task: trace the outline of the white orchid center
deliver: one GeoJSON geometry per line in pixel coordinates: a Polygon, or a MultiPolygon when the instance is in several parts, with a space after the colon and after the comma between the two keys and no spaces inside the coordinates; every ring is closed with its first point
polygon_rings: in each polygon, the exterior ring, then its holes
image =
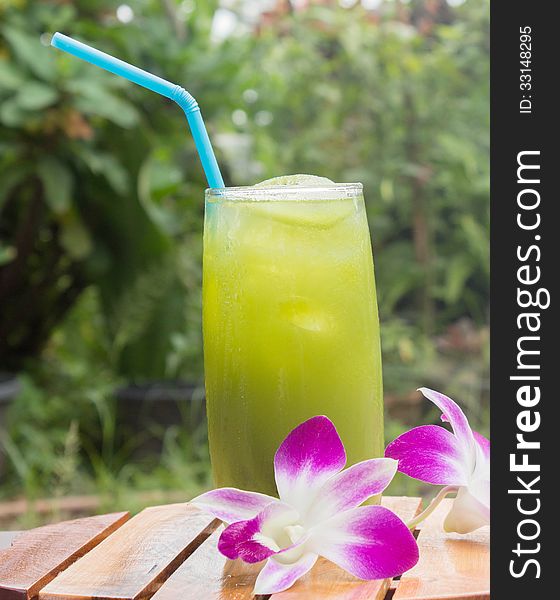
{"type": "Polygon", "coordinates": [[[284,504],[282,510],[277,510],[272,513],[269,518],[263,521],[261,527],[261,532],[254,536],[254,540],[276,552],[285,551],[278,555],[278,559],[285,563],[291,563],[299,559],[303,553],[303,544],[289,550],[284,551],[300,541],[306,536],[306,529],[301,523],[300,515],[298,511],[284,504]]]}

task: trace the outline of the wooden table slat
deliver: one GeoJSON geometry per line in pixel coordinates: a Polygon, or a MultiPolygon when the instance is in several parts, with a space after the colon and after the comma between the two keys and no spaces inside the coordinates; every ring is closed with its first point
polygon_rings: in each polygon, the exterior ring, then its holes
{"type": "MultiPolygon", "coordinates": [[[[229,561],[218,552],[217,542],[223,528],[221,526],[211,537],[206,540],[168,580],[153,597],[152,600],[200,600],[248,600],[254,597],[252,593],[255,580],[263,564],[248,565],[239,561],[229,561]]],[[[272,596],[272,600],[352,600],[370,600],[383,599],[391,580],[365,582],[355,578],[325,559],[320,559],[312,571],[298,582],[288,591],[272,596]]],[[[405,520],[412,518],[417,512],[420,506],[420,500],[416,498],[395,498],[387,497],[382,500],[383,505],[393,510],[405,520]]]]}
{"type": "Polygon", "coordinates": [[[100,599],[139,600],[150,597],[179,565],[209,536],[220,523],[187,503],[147,508],[131,519],[111,536],[53,580],[39,594],[39,600],[86,600],[100,599]]]}
{"type": "Polygon", "coordinates": [[[490,596],[489,590],[490,584],[489,527],[484,527],[467,535],[451,534],[443,532],[443,522],[450,509],[452,500],[446,500],[423,522],[418,539],[420,559],[416,566],[405,574],[397,585],[393,600],[488,600],[490,596]]]}
{"type": "Polygon", "coordinates": [[[60,572],[85,554],[121,526],[129,518],[129,513],[121,512],[112,514],[89,517],[41,527],[19,534],[11,540],[11,546],[0,551],[0,600],[21,600],[35,597],[39,590],[60,572]]]}
{"type": "MultiPolygon", "coordinates": [[[[187,503],[147,508],[127,522],[128,513],[97,516],[38,528],[28,532],[0,534],[0,600],[148,600],[251,600],[254,583],[262,564],[248,565],[240,561],[229,561],[217,551],[217,541],[224,527],[217,521],[187,503]]],[[[465,536],[443,533],[442,524],[452,502],[446,499],[422,525],[419,533],[420,561],[414,568],[397,580],[363,581],[353,577],[325,559],[320,558],[314,568],[289,590],[260,600],[411,600],[489,600],[489,528],[484,528],[465,536]]],[[[420,510],[420,499],[385,497],[381,502],[407,521],[420,510]]]]}
{"type": "Polygon", "coordinates": [[[261,563],[249,565],[238,560],[232,561],[225,558],[217,549],[218,540],[224,528],[223,524],[212,534],[166,582],[153,597],[152,600],[202,600],[248,600],[254,597],[252,591],[256,577],[262,566],[261,563]]]}
{"type": "Polygon", "coordinates": [[[9,531],[5,532],[0,532],[0,551],[10,547],[14,539],[22,532],[20,531],[9,531]]]}

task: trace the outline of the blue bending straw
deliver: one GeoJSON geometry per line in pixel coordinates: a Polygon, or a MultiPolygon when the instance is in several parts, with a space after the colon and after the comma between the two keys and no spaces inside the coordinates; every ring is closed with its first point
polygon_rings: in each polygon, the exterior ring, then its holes
{"type": "Polygon", "coordinates": [[[221,188],[225,187],[205,125],[198,104],[191,94],[181,87],[80,42],[58,32],[52,36],[51,45],[94,65],[102,68],[137,84],[169,98],[177,103],[185,112],[204,171],[210,188],[221,188]]]}

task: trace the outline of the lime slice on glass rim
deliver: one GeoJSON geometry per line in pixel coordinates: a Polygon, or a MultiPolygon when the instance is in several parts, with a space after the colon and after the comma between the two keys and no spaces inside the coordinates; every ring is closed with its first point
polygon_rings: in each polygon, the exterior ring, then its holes
{"type": "MultiPolygon", "coordinates": [[[[327,229],[346,218],[354,212],[354,203],[344,200],[337,201],[327,200],[307,200],[303,194],[300,200],[280,200],[257,202],[251,208],[252,212],[264,217],[292,226],[309,227],[315,229],[327,229]]],[[[304,188],[318,188],[332,186],[335,182],[327,178],[305,174],[294,174],[267,179],[252,187],[259,188],[267,188],[287,186],[298,186],[304,188]]]]}
{"type": "Polygon", "coordinates": [[[327,178],[308,174],[294,174],[292,175],[279,176],[265,180],[254,185],[257,188],[267,187],[288,186],[316,187],[329,186],[336,183],[327,178]]]}

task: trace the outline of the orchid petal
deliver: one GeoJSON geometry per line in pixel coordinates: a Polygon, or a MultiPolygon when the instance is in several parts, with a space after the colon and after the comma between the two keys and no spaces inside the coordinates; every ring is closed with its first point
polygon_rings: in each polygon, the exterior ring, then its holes
{"type": "Polygon", "coordinates": [[[489,506],[490,502],[490,442],[481,435],[473,431],[476,443],[476,460],[475,467],[468,484],[469,491],[485,506],[489,506]]]}
{"type": "Polygon", "coordinates": [[[308,543],[310,548],[357,577],[364,579],[380,579],[400,575],[414,566],[418,560],[418,547],[412,534],[403,521],[391,511],[381,506],[363,506],[341,513],[322,523],[314,529],[308,543]]]}
{"type": "Polygon", "coordinates": [[[258,539],[259,529],[258,524],[254,520],[242,521],[233,523],[226,528],[222,533],[218,541],[218,549],[223,555],[232,560],[239,558],[248,563],[255,563],[266,559],[278,551],[278,547],[273,544],[273,540],[266,540],[258,539]]]}
{"type": "Polygon", "coordinates": [[[490,441],[486,438],[477,432],[473,430],[473,435],[478,446],[481,452],[484,459],[489,460],[490,458],[490,441]]]}
{"type": "Polygon", "coordinates": [[[281,592],[291,587],[298,579],[309,571],[314,565],[318,557],[316,553],[306,553],[298,561],[288,564],[282,563],[274,558],[270,558],[260,572],[256,580],[253,592],[255,595],[264,594],[272,594],[281,592]]]}
{"type": "Polygon", "coordinates": [[[487,478],[482,478],[471,480],[467,487],[468,491],[480,504],[482,513],[486,515],[489,519],[490,493],[490,480],[488,476],[487,478]]]}
{"type": "Polygon", "coordinates": [[[218,549],[226,557],[232,559],[240,558],[247,563],[254,563],[259,562],[281,551],[279,541],[291,546],[290,537],[284,531],[285,527],[297,522],[299,515],[292,507],[277,501],[269,505],[253,519],[232,523],[222,533],[218,542],[218,549]]]}
{"type": "Polygon", "coordinates": [[[462,447],[466,457],[470,457],[470,462],[474,462],[475,443],[472,430],[465,415],[459,406],[450,398],[434,390],[423,387],[418,390],[428,399],[438,406],[443,413],[442,420],[449,422],[454,432],[462,447]]]}
{"type": "Polygon", "coordinates": [[[280,499],[291,504],[303,513],[309,506],[314,497],[314,493],[331,477],[341,471],[346,462],[346,454],[341,440],[333,423],[326,416],[316,416],[306,421],[294,429],[281,444],[274,458],[275,476],[280,499]]]}
{"type": "Polygon", "coordinates": [[[458,492],[457,497],[454,499],[452,507],[444,522],[444,528],[446,532],[454,532],[462,534],[468,533],[489,524],[489,507],[480,502],[466,487],[461,487],[458,492]]]}
{"type": "Polygon", "coordinates": [[[358,463],[330,478],[320,489],[308,515],[308,524],[313,524],[329,518],[337,513],[357,507],[370,497],[381,493],[389,485],[397,470],[398,462],[390,458],[369,459],[358,463]]]}
{"type": "Polygon", "coordinates": [[[204,511],[229,524],[239,521],[244,521],[253,518],[268,505],[274,502],[278,502],[278,499],[260,493],[244,491],[234,488],[220,488],[205,493],[193,499],[190,503],[197,506],[204,511]]]}
{"type": "Polygon", "coordinates": [[[427,425],[414,428],[398,437],[386,447],[385,456],[399,461],[398,470],[409,476],[431,484],[440,485],[466,485],[470,474],[465,463],[463,451],[456,437],[443,427],[432,425],[427,425]]]}

